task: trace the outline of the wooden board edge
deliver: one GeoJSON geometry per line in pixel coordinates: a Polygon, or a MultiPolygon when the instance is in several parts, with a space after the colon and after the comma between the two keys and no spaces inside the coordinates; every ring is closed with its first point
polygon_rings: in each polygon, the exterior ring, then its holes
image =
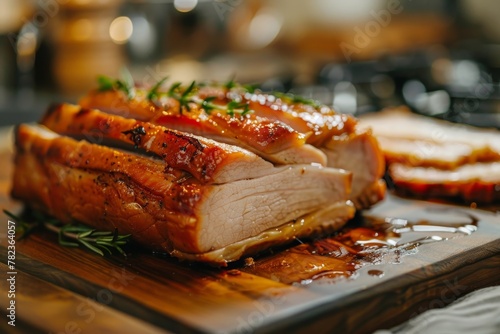
{"type": "MultiPolygon", "coordinates": [[[[152,309],[145,310],[145,306],[130,298],[118,293],[111,291],[105,287],[87,281],[77,276],[47,264],[36,261],[23,254],[16,253],[16,270],[37,277],[37,278],[62,288],[62,281],[64,284],[64,289],[72,292],[87,298],[92,298],[92,296],[97,296],[104,290],[112,296],[109,303],[104,305],[119,311],[163,329],[177,333],[195,334],[204,333],[204,331],[193,327],[178,320],[164,315],[152,309]]],[[[4,246],[0,246],[0,262],[6,264],[5,259],[7,259],[7,250],[4,246]]]]}
{"type": "Polygon", "coordinates": [[[485,245],[470,250],[469,252],[479,252],[464,261],[463,255],[456,255],[431,265],[435,268],[424,267],[386,281],[361,292],[334,301],[326,302],[293,315],[284,317],[265,324],[255,329],[255,333],[274,333],[278,332],[301,333],[330,333],[334,332],[355,333],[371,333],[378,329],[393,327],[404,322],[429,309],[444,307],[466,294],[478,289],[500,284],[500,245],[496,240],[485,245]],[[428,279],[422,280],[423,275],[429,276],[429,270],[433,271],[428,279]],[[491,270],[498,270],[497,275],[492,275],[491,270]],[[383,324],[379,321],[384,318],[383,324]]]}

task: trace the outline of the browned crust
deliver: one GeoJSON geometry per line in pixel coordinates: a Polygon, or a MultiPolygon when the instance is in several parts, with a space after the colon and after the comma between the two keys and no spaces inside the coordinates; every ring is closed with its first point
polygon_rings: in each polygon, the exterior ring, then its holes
{"type": "Polygon", "coordinates": [[[269,154],[275,153],[289,148],[304,145],[307,137],[303,134],[296,131],[284,123],[261,118],[257,119],[255,115],[248,115],[242,118],[229,116],[223,112],[219,113],[215,110],[209,115],[204,113],[198,104],[192,103],[189,111],[183,111],[178,101],[172,98],[164,98],[156,104],[146,99],[145,91],[138,90],[136,96],[132,99],[127,99],[123,92],[115,91],[107,91],[103,92],[93,91],[79,101],[80,105],[85,108],[94,108],[126,117],[134,118],[145,121],[149,121],[175,129],[201,135],[222,135],[240,143],[242,147],[269,154]],[[201,113],[204,117],[200,118],[201,113]]]}
{"type": "Polygon", "coordinates": [[[339,113],[325,105],[319,106],[309,104],[298,101],[294,102],[293,97],[289,97],[259,92],[251,93],[247,93],[240,89],[234,89],[229,93],[225,87],[206,86],[201,88],[199,94],[201,98],[212,96],[216,96],[219,103],[229,103],[229,95],[238,95],[241,100],[249,103],[250,109],[254,111],[255,115],[266,119],[278,121],[288,125],[295,130],[300,133],[308,134],[307,143],[319,147],[334,136],[338,136],[344,134],[349,134],[355,132],[357,121],[355,118],[349,115],[339,113]]]}
{"type": "MultiPolygon", "coordinates": [[[[103,92],[93,91],[81,100],[80,104],[86,107],[102,108],[102,110],[127,114],[142,119],[146,119],[158,124],[201,135],[230,138],[230,140],[237,139],[237,145],[250,150],[275,163],[285,163],[273,159],[268,155],[291,146],[300,146],[306,142],[320,148],[338,145],[338,153],[344,148],[345,137],[351,138],[361,136],[367,141],[366,152],[373,160],[366,165],[370,176],[354,175],[355,180],[362,178],[370,179],[360,188],[367,187],[382,177],[385,167],[383,155],[376,140],[369,131],[360,131],[357,121],[354,117],[337,113],[332,109],[324,106],[318,108],[302,103],[289,103],[284,99],[276,98],[269,94],[246,94],[242,92],[232,91],[249,104],[254,114],[242,119],[238,117],[232,118],[222,113],[213,112],[208,116],[204,114],[199,105],[193,104],[191,111],[182,113],[178,101],[170,98],[164,98],[156,105],[147,100],[144,93],[139,90],[135,98],[127,101],[123,92],[111,91],[103,92]],[[302,140],[297,140],[296,134],[302,136],[302,140]]],[[[214,103],[226,104],[229,100],[227,88],[218,86],[207,86],[200,88],[197,97],[202,99],[208,96],[216,96],[214,103]]],[[[328,167],[342,168],[346,167],[333,163],[327,163],[328,167]]]]}
{"type": "Polygon", "coordinates": [[[203,183],[213,182],[216,173],[232,160],[238,159],[243,153],[234,150],[230,151],[228,146],[223,147],[216,142],[149,123],[126,118],[97,111],[67,104],[61,104],[57,108],[53,108],[42,118],[41,123],[56,132],[62,134],[83,136],[86,140],[100,145],[105,138],[117,140],[155,154],[166,162],[170,167],[188,172],[203,183]]]}
{"type": "Polygon", "coordinates": [[[21,125],[16,133],[16,167],[13,181],[12,196],[45,211],[65,223],[78,221],[101,230],[112,230],[116,227],[120,233],[131,234],[134,239],[150,248],[168,251],[179,249],[189,252],[199,252],[197,237],[199,226],[194,212],[208,188],[182,172],[174,170],[166,171],[163,163],[155,162],[150,159],[118,151],[83,141],[78,142],[65,136],[52,139],[44,139],[33,132],[29,126],[21,125]]]}
{"type": "MultiPolygon", "coordinates": [[[[280,232],[281,227],[273,227],[273,235],[262,239],[252,237],[222,248],[208,251],[206,246],[201,245],[202,218],[199,211],[216,186],[202,184],[182,171],[166,168],[163,162],[106,147],[53,134],[40,126],[20,125],[16,132],[16,168],[13,180],[12,196],[59,219],[62,223],[80,222],[101,230],[117,230],[123,234],[131,234],[133,239],[151,249],[168,252],[178,257],[220,264],[235,260],[243,254],[256,252],[275,244],[286,242],[295,236],[309,235],[317,231],[315,226],[320,225],[324,228],[335,229],[350,218],[354,211],[353,206],[346,204],[345,196],[337,203],[345,209],[340,216],[323,214],[323,209],[308,215],[317,217],[311,224],[307,220],[295,222],[287,231],[286,235],[280,232]],[[231,250],[233,255],[224,258],[226,250],[233,246],[245,245],[242,249],[231,250]],[[223,253],[223,258],[209,255],[223,253]]],[[[342,180],[349,182],[348,173],[342,180]]]]}

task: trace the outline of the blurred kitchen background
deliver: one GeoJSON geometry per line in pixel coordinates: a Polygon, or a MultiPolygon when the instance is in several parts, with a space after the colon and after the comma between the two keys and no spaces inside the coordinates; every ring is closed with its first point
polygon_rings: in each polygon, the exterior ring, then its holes
{"type": "Polygon", "coordinates": [[[212,80],[225,81],[234,79],[243,83],[259,84],[262,90],[293,92],[332,105],[340,112],[359,114],[390,106],[407,105],[416,112],[475,125],[500,127],[500,0],[307,0],[4,0],[0,0],[0,126],[36,120],[51,102],[74,102],[86,91],[96,86],[96,77],[100,74],[118,77],[123,68],[127,68],[138,82],[150,85],[168,75],[170,81],[212,80]]]}

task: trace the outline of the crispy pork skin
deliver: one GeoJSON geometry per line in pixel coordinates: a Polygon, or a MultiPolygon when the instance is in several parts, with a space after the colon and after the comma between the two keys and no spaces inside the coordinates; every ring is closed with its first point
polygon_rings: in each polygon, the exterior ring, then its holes
{"type": "Polygon", "coordinates": [[[147,122],[138,121],[115,115],[110,115],[96,110],[86,109],[75,105],[65,104],[59,104],[49,109],[42,119],[40,123],[57,133],[87,140],[96,144],[114,144],[118,146],[122,145],[131,149],[136,148],[164,160],[169,167],[185,171],[203,183],[224,183],[241,179],[253,178],[266,175],[273,169],[273,165],[244,149],[170,129],[147,122]]]}
{"type": "Polygon", "coordinates": [[[80,100],[80,105],[86,108],[98,108],[106,112],[153,122],[171,128],[203,136],[245,148],[276,164],[290,164],[316,162],[331,167],[347,169],[353,172],[353,183],[351,199],[361,208],[368,207],[383,199],[386,187],[379,181],[385,168],[383,156],[376,141],[369,130],[361,130],[353,116],[339,114],[325,106],[312,105],[303,100],[293,100],[286,96],[259,93],[245,93],[239,88],[228,89],[219,86],[209,85],[200,88],[193,96],[189,112],[185,111],[176,99],[163,96],[154,102],[146,99],[146,93],[138,89],[134,98],[130,99],[121,91],[93,91],[80,100]],[[222,106],[235,100],[247,104],[252,112],[244,117],[231,117],[219,110],[212,110],[209,115],[203,111],[202,101],[207,98],[214,98],[214,104],[222,106]]]}
{"type": "MultiPolygon", "coordinates": [[[[244,254],[290,240],[295,236],[306,236],[320,231],[337,229],[355,213],[349,198],[351,174],[341,170],[312,165],[268,166],[266,172],[252,177],[231,177],[224,183],[197,179],[187,171],[169,165],[164,159],[137,154],[59,135],[42,126],[20,125],[16,131],[16,167],[13,179],[12,196],[67,223],[77,221],[102,230],[118,229],[119,233],[130,233],[136,241],[152,249],[166,251],[177,257],[209,262],[221,265],[237,259],[244,254]]],[[[229,159],[213,162],[229,168],[238,161],[229,159]]],[[[247,161],[260,167],[267,164],[261,164],[257,156],[247,161]]],[[[220,146],[229,155],[242,150],[220,146]]],[[[172,154],[178,153],[172,148],[172,154]]]]}
{"type": "Polygon", "coordinates": [[[287,164],[318,163],[326,166],[326,157],[321,151],[306,143],[307,135],[299,133],[283,123],[249,115],[243,118],[235,117],[222,113],[214,112],[209,115],[203,112],[202,108],[197,103],[190,103],[190,111],[184,111],[177,100],[170,98],[163,98],[156,103],[146,100],[146,92],[138,90],[136,95],[133,99],[129,99],[121,91],[93,91],[80,100],[79,104],[85,108],[94,108],[105,112],[139,120],[147,121],[173,129],[213,139],[246,149],[276,164],[287,164]]]}

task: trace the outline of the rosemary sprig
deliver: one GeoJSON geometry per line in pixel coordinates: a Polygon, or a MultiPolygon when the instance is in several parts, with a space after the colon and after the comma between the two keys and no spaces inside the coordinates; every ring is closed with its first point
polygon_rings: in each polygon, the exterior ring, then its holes
{"type": "Polygon", "coordinates": [[[148,91],[147,98],[150,101],[158,97],[158,90],[168,78],[168,76],[166,76],[159,81],[148,91]]]}
{"type": "Polygon", "coordinates": [[[210,96],[206,98],[201,102],[201,106],[207,114],[210,114],[213,109],[217,108],[217,106],[211,103],[212,101],[216,99],[216,97],[214,96],[210,96]]]}
{"type": "Polygon", "coordinates": [[[242,88],[243,88],[245,92],[252,94],[256,93],[255,92],[259,87],[259,85],[257,84],[246,84],[248,85],[243,85],[242,88]]]}
{"type": "Polygon", "coordinates": [[[223,85],[227,90],[231,90],[233,88],[237,86],[237,85],[232,78],[231,80],[230,80],[223,85]]]}
{"type": "Polygon", "coordinates": [[[277,92],[273,92],[272,94],[277,97],[285,100],[290,103],[301,103],[307,105],[314,106],[312,107],[317,108],[321,106],[321,105],[318,101],[301,97],[301,96],[290,93],[277,92]]]}
{"type": "Polygon", "coordinates": [[[113,90],[115,85],[115,80],[103,75],[99,75],[97,79],[98,83],[98,90],[101,91],[106,91],[113,90]]]}
{"type": "Polygon", "coordinates": [[[79,224],[68,224],[64,225],[59,221],[52,219],[48,219],[39,213],[34,211],[35,222],[30,223],[25,221],[8,211],[3,209],[3,212],[16,221],[16,232],[22,233],[19,239],[24,238],[36,228],[43,227],[58,234],[58,241],[60,245],[67,247],[77,247],[82,246],[102,256],[107,252],[109,255],[114,250],[125,256],[127,256],[121,247],[125,245],[130,241],[130,235],[119,235],[117,229],[112,232],[102,231],[98,231],[87,226],[79,224]]]}
{"type": "Polygon", "coordinates": [[[254,111],[249,108],[249,103],[239,102],[234,100],[229,102],[227,105],[219,105],[211,103],[214,100],[218,98],[214,96],[209,96],[203,100],[195,98],[193,98],[193,102],[201,104],[201,106],[207,114],[211,114],[214,109],[216,110],[225,111],[229,116],[234,117],[238,114],[238,115],[243,116],[254,111]]]}
{"type": "Polygon", "coordinates": [[[179,101],[180,105],[180,114],[182,115],[183,110],[185,109],[189,112],[191,109],[188,103],[195,102],[190,98],[193,92],[197,86],[194,80],[179,96],[179,92],[181,89],[181,82],[176,82],[172,84],[167,93],[168,96],[173,98],[179,101]]]}
{"type": "Polygon", "coordinates": [[[182,113],[182,107],[184,107],[187,111],[191,111],[190,108],[189,103],[194,101],[190,100],[190,96],[196,86],[196,82],[194,81],[186,88],[180,97],[179,100],[181,108],[181,115],[182,113]]]}
{"type": "Polygon", "coordinates": [[[98,83],[98,91],[121,90],[126,94],[128,99],[132,99],[135,95],[135,84],[131,75],[129,71],[124,68],[121,73],[122,75],[122,79],[113,79],[109,77],[102,75],[97,77],[98,83]]]}
{"type": "MultiPolygon", "coordinates": [[[[171,85],[166,93],[160,91],[162,85],[164,84],[168,77],[165,77],[155,84],[146,94],[147,99],[152,102],[163,94],[175,99],[180,103],[180,115],[185,110],[189,112],[191,111],[190,103],[197,103],[208,114],[215,110],[225,111],[229,116],[234,117],[238,115],[242,117],[252,112],[248,103],[244,103],[237,100],[232,100],[225,105],[211,103],[218,98],[212,95],[202,100],[194,95],[195,91],[204,85],[193,80],[187,88],[183,89],[181,82],[176,82],[171,85]]],[[[98,77],[99,86],[99,90],[103,91],[117,89],[126,92],[128,97],[132,99],[135,94],[135,89],[129,72],[123,72],[123,80],[115,80],[105,76],[98,77]]],[[[241,87],[247,92],[254,93],[257,86],[253,85],[241,86],[235,83],[232,79],[223,85],[228,91],[236,87],[241,87]]]]}
{"type": "Polygon", "coordinates": [[[247,103],[241,103],[237,101],[232,101],[227,104],[227,108],[226,113],[232,117],[234,117],[235,113],[239,113],[241,116],[245,116],[249,111],[250,113],[249,104],[247,103]]]}
{"type": "Polygon", "coordinates": [[[176,97],[176,93],[179,89],[182,84],[181,82],[176,82],[172,84],[167,93],[168,96],[171,97],[176,97]]]}

